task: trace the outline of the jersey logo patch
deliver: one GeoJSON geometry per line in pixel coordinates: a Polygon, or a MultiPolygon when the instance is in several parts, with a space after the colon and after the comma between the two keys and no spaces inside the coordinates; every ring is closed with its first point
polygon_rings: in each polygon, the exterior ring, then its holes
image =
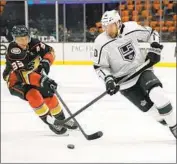
{"type": "Polygon", "coordinates": [[[21,52],[20,48],[12,48],[11,51],[11,53],[16,54],[20,54],[21,52]]]}
{"type": "Polygon", "coordinates": [[[123,60],[131,62],[132,61],[133,61],[136,55],[134,47],[131,42],[129,42],[119,47],[118,48],[120,52],[121,56],[122,54],[123,60]]]}

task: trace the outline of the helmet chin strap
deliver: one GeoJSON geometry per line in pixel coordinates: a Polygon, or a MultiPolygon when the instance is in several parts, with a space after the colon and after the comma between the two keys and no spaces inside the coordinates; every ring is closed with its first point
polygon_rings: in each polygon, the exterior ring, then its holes
{"type": "Polygon", "coordinates": [[[122,25],[121,21],[120,20],[115,24],[117,24],[118,30],[117,37],[120,33],[120,32],[122,25]]]}

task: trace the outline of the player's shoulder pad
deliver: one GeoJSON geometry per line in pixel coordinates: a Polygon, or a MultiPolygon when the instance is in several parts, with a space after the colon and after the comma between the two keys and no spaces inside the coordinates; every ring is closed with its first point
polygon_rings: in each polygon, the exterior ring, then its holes
{"type": "Polygon", "coordinates": [[[122,32],[123,35],[127,35],[127,34],[135,32],[137,29],[138,31],[138,26],[137,22],[133,21],[130,21],[122,23],[124,24],[123,34],[122,32]]]}
{"type": "Polygon", "coordinates": [[[35,38],[31,38],[31,40],[29,44],[29,45],[31,48],[37,46],[39,43],[40,45],[40,40],[39,40],[35,38]]]}
{"type": "Polygon", "coordinates": [[[99,34],[95,40],[94,43],[94,48],[100,51],[108,42],[112,40],[112,39],[107,36],[106,32],[102,32],[104,33],[99,34]]]}
{"type": "Polygon", "coordinates": [[[40,43],[40,40],[36,38],[31,37],[31,42],[34,44],[40,43]]]}
{"type": "Polygon", "coordinates": [[[113,39],[109,37],[108,36],[106,33],[107,32],[104,32],[97,36],[96,40],[95,38],[94,47],[94,53],[92,57],[91,55],[91,57],[94,62],[94,63],[99,64],[102,57],[103,56],[106,49],[105,49],[109,43],[113,41],[113,39]]]}
{"type": "Polygon", "coordinates": [[[26,57],[25,56],[24,52],[15,42],[11,42],[8,47],[7,53],[6,57],[11,60],[21,60],[26,57]]]}
{"type": "Polygon", "coordinates": [[[31,46],[29,46],[31,50],[39,45],[41,47],[44,49],[46,49],[46,51],[49,51],[50,49],[53,50],[52,47],[46,44],[38,39],[34,38],[31,38],[31,42],[28,44],[31,46]]]}

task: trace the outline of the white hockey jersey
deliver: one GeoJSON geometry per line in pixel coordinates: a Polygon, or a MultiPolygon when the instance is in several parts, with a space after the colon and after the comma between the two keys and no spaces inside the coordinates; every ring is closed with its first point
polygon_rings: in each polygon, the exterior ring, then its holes
{"type": "MultiPolygon", "coordinates": [[[[153,41],[159,42],[159,36],[157,32],[153,32],[152,28],[148,27],[139,26],[136,22],[132,21],[131,22],[127,22],[123,23],[123,25],[119,35],[117,38],[113,39],[106,34],[106,32],[101,33],[95,40],[94,45],[94,54],[92,57],[92,59],[94,63],[94,67],[99,77],[100,77],[104,80],[106,76],[111,75],[112,75],[117,78],[122,77],[130,73],[139,66],[143,64],[145,61],[146,55],[145,55],[141,53],[138,41],[151,42],[149,43],[155,42],[153,41]]],[[[126,89],[134,85],[137,81],[140,75],[120,85],[120,90],[126,89]]]]}

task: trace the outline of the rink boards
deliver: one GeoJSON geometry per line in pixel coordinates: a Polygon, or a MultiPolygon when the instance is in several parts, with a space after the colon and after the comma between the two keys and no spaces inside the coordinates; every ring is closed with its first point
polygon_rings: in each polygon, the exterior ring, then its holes
{"type": "MultiPolygon", "coordinates": [[[[49,45],[53,47],[55,49],[56,55],[55,65],[92,65],[93,63],[91,60],[91,56],[92,56],[94,52],[94,48],[93,43],[49,43],[49,45]]],[[[156,66],[163,67],[176,67],[176,55],[175,53],[176,43],[163,43],[164,47],[163,51],[162,52],[162,57],[161,62],[156,65],[156,66]]],[[[5,62],[5,56],[7,49],[8,43],[1,43],[0,47],[1,57],[1,64],[2,66],[5,62]]],[[[140,43],[141,50],[143,54],[146,54],[149,47],[149,44],[147,43],[140,43]]]]}

